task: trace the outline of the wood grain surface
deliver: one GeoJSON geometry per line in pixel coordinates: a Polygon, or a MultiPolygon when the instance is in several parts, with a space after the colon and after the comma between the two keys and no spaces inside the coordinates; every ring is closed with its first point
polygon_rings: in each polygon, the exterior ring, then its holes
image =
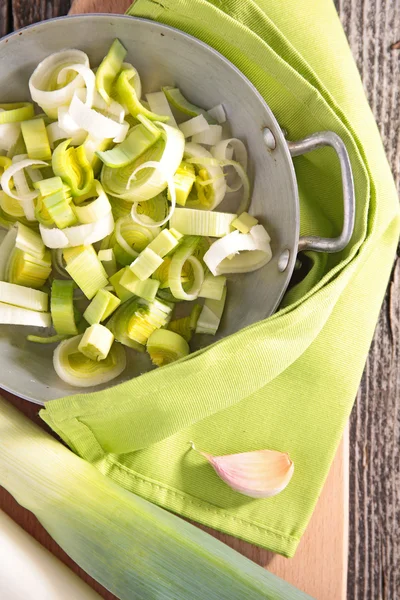
{"type": "MultiPolygon", "coordinates": [[[[394,268],[351,421],[350,434],[350,534],[348,600],[398,600],[400,596],[400,412],[399,392],[400,372],[400,260],[394,268]]],[[[392,45],[400,39],[400,0],[334,0],[365,85],[366,92],[383,137],[386,151],[399,189],[400,127],[399,111],[400,77],[400,50],[391,50],[392,45]]],[[[44,0],[0,0],[0,34],[42,19],[66,13],[69,7],[69,0],[48,2],[44,0]]],[[[308,530],[302,541],[303,546],[316,519],[325,494],[326,486],[308,530]]],[[[117,8],[126,0],[114,0],[117,8]]],[[[28,520],[27,513],[19,518],[28,520]]]]}

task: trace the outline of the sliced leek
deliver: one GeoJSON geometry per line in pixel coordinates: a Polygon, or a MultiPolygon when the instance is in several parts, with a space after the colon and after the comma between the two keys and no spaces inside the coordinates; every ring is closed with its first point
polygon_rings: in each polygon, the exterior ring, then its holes
{"type": "Polygon", "coordinates": [[[258,224],[258,220],[246,212],[244,212],[236,218],[232,223],[233,227],[241,232],[241,233],[245,234],[249,233],[252,227],[258,224]]]}
{"type": "Polygon", "coordinates": [[[106,286],[108,282],[107,275],[103,267],[96,254],[92,252],[89,248],[83,247],[81,251],[71,260],[67,262],[66,270],[88,299],[92,299],[95,295],[97,291],[106,286]]]}
{"type": "Polygon", "coordinates": [[[0,281],[0,302],[35,311],[44,312],[48,311],[48,294],[38,290],[29,288],[22,286],[0,281]]]}
{"type": "Polygon", "coordinates": [[[185,138],[188,138],[200,134],[209,130],[210,126],[207,121],[205,117],[201,114],[179,125],[179,128],[182,132],[185,138]]]}
{"type": "Polygon", "coordinates": [[[168,124],[173,127],[178,127],[174,116],[172,112],[164,92],[160,91],[146,94],[146,99],[149,105],[150,109],[153,113],[160,114],[168,118],[168,124]]]}
{"type": "Polygon", "coordinates": [[[130,269],[134,275],[135,275],[142,281],[144,281],[150,277],[157,269],[162,263],[163,259],[150,248],[146,248],[131,264],[130,269]]]}
{"type": "Polygon", "coordinates": [[[221,141],[222,137],[222,127],[219,125],[210,125],[208,129],[202,132],[196,134],[192,136],[192,142],[195,143],[208,145],[213,146],[217,144],[221,141]]]}
{"type": "Polygon", "coordinates": [[[105,217],[94,223],[78,225],[63,229],[47,227],[41,224],[39,226],[40,232],[45,245],[49,248],[64,248],[83,245],[89,245],[95,243],[109,235],[114,230],[114,222],[111,211],[105,217]]]}
{"type": "Polygon", "coordinates": [[[186,204],[191,207],[209,210],[215,209],[222,201],[226,192],[226,183],[223,171],[218,161],[213,158],[212,154],[200,145],[192,142],[185,145],[185,157],[186,161],[192,164],[202,166],[206,173],[205,179],[210,183],[203,189],[197,189],[199,196],[186,204]]]}
{"type": "Polygon", "coordinates": [[[164,229],[150,243],[147,247],[148,250],[155,252],[158,256],[162,258],[168,254],[177,247],[178,241],[172,233],[166,229],[164,229]]]}
{"type": "Polygon", "coordinates": [[[115,296],[115,295],[104,289],[100,289],[96,294],[89,305],[86,309],[83,315],[84,319],[91,325],[105,321],[118,307],[121,303],[121,300],[115,296]]]}
{"type": "Polygon", "coordinates": [[[175,173],[173,179],[173,184],[175,189],[176,197],[176,203],[181,206],[185,206],[196,179],[196,176],[194,166],[184,161],[182,161],[175,173]]]}
{"type": "Polygon", "coordinates": [[[26,226],[18,221],[17,226],[17,231],[15,243],[16,248],[20,249],[22,251],[40,259],[44,257],[46,250],[40,235],[35,231],[26,226]]]}
{"type": "Polygon", "coordinates": [[[188,355],[190,351],[187,341],[179,334],[169,330],[163,329],[158,329],[153,332],[147,341],[146,349],[151,359],[153,364],[160,367],[173,362],[188,355]]]}
{"type": "Polygon", "coordinates": [[[199,293],[199,297],[217,300],[221,300],[226,284],[226,277],[222,276],[214,276],[211,274],[207,274],[205,277],[199,293]]]}
{"type": "Polygon", "coordinates": [[[182,208],[182,209],[177,208],[172,216],[170,220],[170,227],[174,228],[184,235],[196,235],[214,237],[224,237],[232,231],[231,225],[237,214],[213,212],[199,210],[182,208]]]}
{"type": "Polygon", "coordinates": [[[50,313],[32,310],[27,309],[0,302],[0,324],[20,325],[40,327],[47,328],[51,326],[51,318],[50,313]]]}
{"type": "Polygon", "coordinates": [[[54,367],[59,377],[71,386],[82,387],[90,387],[106,383],[118,377],[124,370],[126,366],[126,357],[124,348],[119,344],[114,344],[111,349],[106,359],[99,361],[90,359],[80,352],[78,347],[84,335],[79,335],[62,342],[58,345],[54,353],[53,360],[54,367]]]}
{"type": "Polygon", "coordinates": [[[27,184],[23,171],[26,168],[32,166],[47,166],[46,162],[39,160],[35,160],[26,158],[13,164],[5,170],[1,177],[0,182],[2,189],[7,195],[20,201],[24,211],[25,215],[28,220],[35,220],[33,199],[39,194],[36,190],[30,190],[27,184]],[[20,174],[23,178],[23,185],[21,189],[16,181],[16,177],[20,174]],[[16,192],[11,187],[11,180],[13,179],[16,186],[16,192]]]}
{"type": "Polygon", "coordinates": [[[199,241],[198,236],[188,236],[181,244],[175,253],[173,254],[169,270],[169,286],[172,293],[178,299],[190,301],[197,298],[204,280],[204,270],[199,260],[193,256],[199,241]],[[193,272],[193,282],[189,290],[185,291],[182,284],[182,270],[186,261],[191,265],[193,272]]]}
{"type": "Polygon", "coordinates": [[[74,284],[72,280],[60,280],[54,279],[52,283],[51,292],[51,313],[53,325],[57,333],[63,335],[78,335],[78,330],[75,321],[73,297],[74,284]]]}
{"type": "Polygon", "coordinates": [[[95,179],[94,183],[96,196],[76,206],[73,206],[73,210],[80,223],[85,224],[94,223],[105,217],[111,213],[111,205],[108,198],[99,182],[95,179]]]}
{"type": "Polygon", "coordinates": [[[183,337],[189,344],[195,331],[197,326],[198,319],[202,310],[202,306],[199,304],[195,304],[192,309],[191,313],[188,316],[173,320],[170,321],[168,325],[168,329],[177,333],[183,337]]]}
{"type": "Polygon", "coordinates": [[[100,324],[93,324],[88,328],[87,328],[82,337],[78,346],[78,350],[88,358],[93,361],[102,361],[106,359],[111,349],[114,340],[114,336],[110,330],[100,324]]]}
{"type": "Polygon", "coordinates": [[[150,301],[154,300],[158,290],[159,286],[159,281],[152,279],[147,279],[143,281],[138,278],[132,271],[130,268],[127,268],[122,276],[120,281],[120,285],[121,285],[134,295],[144,299],[150,301]]]}
{"type": "Polygon", "coordinates": [[[148,302],[142,299],[132,299],[117,310],[112,317],[108,325],[117,340],[122,344],[137,348],[141,346],[145,346],[150,336],[155,330],[167,326],[171,312],[171,308],[166,304],[156,299],[152,302],[148,302]]]}
{"type": "Polygon", "coordinates": [[[137,71],[134,69],[123,69],[117,79],[115,85],[115,89],[121,103],[126,105],[130,114],[135,117],[142,115],[153,121],[165,122],[168,121],[168,116],[161,115],[154,113],[146,108],[140,101],[134,87],[131,82],[137,75],[137,71]]]}
{"type": "Polygon", "coordinates": [[[23,102],[19,103],[6,103],[0,104],[0,124],[20,122],[32,119],[34,116],[34,108],[32,103],[28,102],[23,102]]]}
{"type": "Polygon", "coordinates": [[[75,94],[72,99],[69,109],[69,114],[72,119],[76,123],[77,127],[86,131],[91,135],[96,136],[101,132],[102,138],[111,138],[116,142],[122,142],[125,138],[129,127],[128,123],[119,123],[113,119],[105,116],[94,109],[90,108],[75,94]]]}
{"type": "Polygon", "coordinates": [[[225,286],[221,299],[217,300],[206,299],[199,317],[196,328],[196,333],[215,335],[219,327],[225,305],[226,297],[226,288],[225,286]]]}
{"type": "Polygon", "coordinates": [[[145,152],[153,146],[161,136],[161,130],[154,125],[151,130],[141,123],[131,129],[124,141],[113,148],[113,149],[102,152],[97,150],[96,154],[105,165],[111,168],[121,168],[126,166],[136,160],[145,152]]]}
{"type": "Polygon", "coordinates": [[[117,272],[117,267],[115,255],[114,250],[111,248],[107,249],[99,250],[98,257],[104,268],[106,272],[109,278],[117,272]]]}
{"type": "Polygon", "coordinates": [[[52,160],[52,167],[55,175],[59,176],[70,188],[72,196],[81,196],[87,193],[92,188],[94,179],[93,170],[86,156],[84,147],[80,146],[77,148],[69,147],[71,140],[68,139],[57,146],[53,153],[52,160]]]}
{"type": "Polygon", "coordinates": [[[15,247],[10,256],[7,266],[7,273],[6,278],[8,282],[36,289],[40,289],[45,283],[51,272],[51,254],[47,249],[42,259],[27,253],[15,247]]]}
{"type": "Polygon", "coordinates": [[[38,118],[26,121],[21,123],[21,130],[29,159],[47,160],[51,159],[52,154],[47,133],[45,124],[43,118],[38,118]]]}
{"type": "Polygon", "coordinates": [[[203,109],[193,104],[186,99],[178,88],[164,87],[163,90],[170,104],[175,108],[181,112],[185,114],[190,116],[195,117],[200,114],[204,116],[208,123],[215,124],[215,119],[208,113],[203,109]]]}
{"type": "Polygon", "coordinates": [[[112,276],[110,277],[109,281],[112,286],[116,294],[122,303],[124,303],[135,295],[120,283],[122,278],[130,267],[124,267],[118,271],[112,276]]]}

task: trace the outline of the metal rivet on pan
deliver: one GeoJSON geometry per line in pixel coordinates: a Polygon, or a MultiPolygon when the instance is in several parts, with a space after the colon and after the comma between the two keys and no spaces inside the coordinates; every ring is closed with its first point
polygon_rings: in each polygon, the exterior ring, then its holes
{"type": "Polygon", "coordinates": [[[264,142],[268,149],[273,151],[276,147],[276,142],[275,138],[273,134],[269,128],[264,128],[263,131],[263,136],[264,142]]]}
{"type": "Polygon", "coordinates": [[[283,273],[286,269],[288,265],[290,256],[290,251],[286,248],[281,254],[278,261],[278,270],[283,273]]]}

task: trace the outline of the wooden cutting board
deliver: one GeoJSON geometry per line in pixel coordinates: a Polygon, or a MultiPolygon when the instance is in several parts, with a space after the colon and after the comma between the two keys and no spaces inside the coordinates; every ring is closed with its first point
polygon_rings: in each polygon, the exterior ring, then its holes
{"type": "MultiPolygon", "coordinates": [[[[294,585],[318,600],[346,600],[348,536],[348,496],[349,466],[348,432],[346,431],[312,518],[293,559],[287,559],[234,538],[205,528],[212,534],[251,559],[294,585]]],[[[9,514],[23,527],[82,577],[108,600],[113,600],[113,596],[102,588],[73,563],[48,535],[31,513],[20,507],[5,491],[0,489],[0,508],[9,514]]],[[[124,13],[132,2],[124,0],[74,0],[70,14],[90,13],[124,13]]],[[[39,407],[5,393],[3,395],[28,416],[46,428],[37,415],[39,407]]]]}

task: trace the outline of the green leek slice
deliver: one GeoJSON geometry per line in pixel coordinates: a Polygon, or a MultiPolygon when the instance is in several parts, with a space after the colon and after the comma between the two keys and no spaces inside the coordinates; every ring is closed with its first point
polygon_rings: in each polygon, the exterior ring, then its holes
{"type": "Polygon", "coordinates": [[[125,48],[118,39],[115,39],[112,44],[107,54],[96,71],[96,88],[106,103],[109,104],[111,101],[112,88],[117,76],[120,71],[127,52],[125,48]]]}
{"type": "Polygon", "coordinates": [[[200,210],[183,208],[181,209],[177,208],[172,216],[170,220],[170,227],[177,229],[182,235],[192,235],[212,237],[222,237],[230,233],[232,229],[231,225],[237,214],[214,212],[200,210]]]}
{"type": "Polygon", "coordinates": [[[49,215],[59,229],[63,229],[71,226],[77,224],[77,217],[71,205],[71,197],[67,191],[64,189],[44,197],[42,201],[49,215]]]}
{"type": "Polygon", "coordinates": [[[17,248],[24,252],[40,259],[44,257],[46,250],[40,235],[39,234],[23,224],[19,222],[17,224],[17,232],[15,244],[17,248]]]}
{"type": "Polygon", "coordinates": [[[92,324],[84,333],[78,346],[78,350],[88,358],[93,361],[102,361],[106,359],[111,349],[114,340],[114,336],[110,330],[100,324],[92,324]]]}
{"type": "Polygon", "coordinates": [[[0,104],[0,124],[20,122],[28,120],[33,119],[34,115],[34,107],[32,103],[28,102],[22,102],[20,103],[6,103],[0,104]]]}
{"type": "Polygon", "coordinates": [[[159,115],[149,110],[141,103],[131,82],[137,75],[136,69],[126,69],[121,71],[115,83],[115,89],[121,104],[125,105],[132,116],[137,117],[138,115],[142,115],[153,121],[165,122],[169,120],[169,116],[159,115]]]}
{"type": "Polygon", "coordinates": [[[205,277],[199,293],[199,297],[207,298],[209,299],[220,300],[222,297],[224,289],[226,285],[226,277],[222,276],[215,276],[210,273],[205,276],[205,277]]]}
{"type": "Polygon", "coordinates": [[[113,248],[99,250],[98,257],[104,268],[109,278],[117,272],[117,267],[115,254],[113,248]]]}
{"type": "Polygon", "coordinates": [[[171,320],[168,325],[168,329],[180,335],[189,343],[196,329],[198,319],[202,310],[202,306],[198,304],[195,304],[192,309],[190,315],[175,320],[171,320]]]}
{"type": "Polygon", "coordinates": [[[72,196],[82,196],[91,190],[94,179],[93,170],[86,156],[84,147],[80,145],[77,149],[73,147],[67,148],[72,140],[68,139],[57,146],[53,153],[52,160],[52,167],[55,175],[61,177],[64,182],[70,187],[72,196]]]}
{"type": "Polygon", "coordinates": [[[151,130],[141,123],[131,129],[129,133],[123,142],[115,146],[113,149],[102,152],[96,150],[96,154],[107,167],[114,168],[121,168],[130,164],[151,148],[157,141],[161,135],[160,129],[153,125],[151,130]]]}
{"type": "Polygon", "coordinates": [[[158,290],[159,286],[159,281],[152,279],[147,279],[143,281],[138,278],[132,271],[128,266],[125,271],[120,280],[120,284],[124,287],[130,292],[135,295],[146,300],[150,301],[154,300],[158,290]]]}
{"type": "Polygon", "coordinates": [[[172,331],[164,329],[158,329],[151,334],[147,342],[146,348],[153,364],[160,367],[173,362],[188,355],[190,351],[188,344],[182,336],[172,331]]]}
{"type": "Polygon", "coordinates": [[[13,284],[6,282],[0,281],[0,302],[31,310],[42,312],[46,312],[48,309],[48,294],[41,291],[13,284]]]}
{"type": "Polygon", "coordinates": [[[53,361],[54,368],[61,379],[72,386],[83,387],[89,387],[107,383],[122,373],[126,366],[126,357],[124,348],[119,344],[114,344],[111,349],[108,355],[104,360],[98,361],[92,360],[82,354],[78,349],[84,334],[62,341],[54,352],[53,361]]]}
{"type": "Polygon", "coordinates": [[[221,299],[217,300],[206,299],[197,323],[196,329],[196,333],[215,335],[219,327],[225,305],[226,297],[226,288],[225,286],[221,299]]]}
{"type": "Polygon", "coordinates": [[[99,181],[95,180],[94,182],[95,192],[97,197],[86,200],[77,206],[73,205],[73,210],[80,223],[85,224],[96,222],[103,218],[111,212],[111,206],[107,196],[102,187],[99,181]]]}
{"type": "Polygon", "coordinates": [[[168,280],[170,289],[175,298],[191,301],[197,298],[204,280],[204,270],[199,260],[193,256],[200,239],[196,236],[187,236],[182,242],[174,254],[173,254],[169,270],[169,278],[168,280]],[[182,271],[186,261],[190,264],[193,270],[193,282],[189,290],[185,291],[182,284],[182,271]]]}
{"type": "Polygon", "coordinates": [[[21,130],[29,159],[47,160],[51,159],[52,154],[44,120],[40,118],[29,120],[21,123],[21,130]]]}
{"type": "Polygon", "coordinates": [[[78,330],[75,321],[73,299],[74,283],[70,280],[60,280],[54,279],[52,283],[51,294],[51,312],[53,325],[58,335],[78,335],[78,330]]]}
{"type": "Polygon", "coordinates": [[[121,301],[121,303],[125,303],[127,300],[131,299],[134,294],[124,287],[120,282],[122,278],[129,268],[126,266],[110,277],[109,282],[113,287],[116,294],[121,301]]]}
{"type": "Polygon", "coordinates": [[[178,245],[178,241],[174,235],[168,230],[164,229],[149,244],[147,247],[147,249],[152,251],[162,258],[174,250],[178,245]]]}
{"type": "Polygon", "coordinates": [[[242,233],[245,234],[249,233],[252,227],[258,224],[258,220],[250,215],[246,212],[244,212],[232,222],[232,227],[238,230],[242,233]]]}
{"type": "Polygon", "coordinates": [[[89,305],[86,309],[83,315],[84,319],[91,325],[105,321],[118,307],[121,303],[121,300],[111,293],[101,288],[96,294],[89,305]]]}
{"type": "Polygon", "coordinates": [[[66,335],[62,335],[56,334],[51,336],[46,336],[28,335],[26,339],[30,342],[42,344],[49,344],[58,343],[70,337],[66,335]]]}
{"type": "Polygon", "coordinates": [[[1,177],[5,170],[11,166],[12,164],[12,160],[9,158],[5,156],[0,156],[0,177],[1,177]]]}
{"type": "Polygon", "coordinates": [[[200,145],[192,142],[185,145],[185,159],[188,164],[195,165],[198,170],[198,176],[195,183],[197,194],[193,199],[190,195],[187,201],[188,208],[196,208],[206,210],[213,210],[221,203],[225,196],[227,189],[225,177],[219,161],[214,158],[212,154],[200,145]]]}
{"type": "Polygon", "coordinates": [[[185,206],[190,193],[193,187],[196,177],[194,166],[189,163],[183,160],[174,175],[173,180],[175,188],[176,198],[176,203],[182,206],[185,206]]]}
{"type": "Polygon", "coordinates": [[[130,267],[131,272],[142,281],[144,281],[150,277],[157,269],[163,262],[163,259],[155,252],[151,249],[147,247],[141,253],[132,263],[130,267]]]}
{"type": "Polygon", "coordinates": [[[23,308],[0,302],[0,324],[21,325],[41,327],[47,328],[51,326],[51,320],[50,313],[32,310],[23,308]]]}
{"type": "Polygon", "coordinates": [[[205,118],[209,124],[215,124],[216,122],[214,118],[205,110],[193,104],[186,99],[178,88],[174,88],[166,86],[162,88],[162,89],[166,96],[169,103],[176,109],[183,113],[192,117],[202,114],[205,118]]]}
{"type": "Polygon", "coordinates": [[[8,270],[7,279],[10,283],[38,289],[44,285],[51,272],[51,255],[49,250],[46,250],[43,258],[39,258],[30,254],[26,253],[16,247],[10,257],[7,270],[8,270]]]}
{"type": "MultiPolygon", "coordinates": [[[[85,247],[71,260],[67,260],[66,270],[88,299],[92,299],[98,291],[106,286],[108,282],[107,275],[102,264],[99,260],[95,252],[93,253],[90,248],[85,247]]],[[[64,256],[65,259],[65,251],[64,256]]]]}

